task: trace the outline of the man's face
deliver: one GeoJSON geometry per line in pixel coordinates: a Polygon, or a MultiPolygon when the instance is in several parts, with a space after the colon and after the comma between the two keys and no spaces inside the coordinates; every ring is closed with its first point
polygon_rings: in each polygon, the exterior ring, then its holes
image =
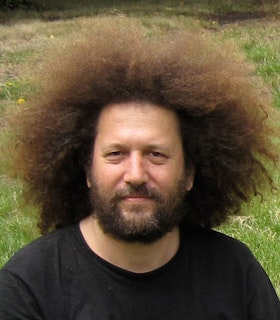
{"type": "Polygon", "coordinates": [[[133,102],[113,104],[105,107],[101,113],[98,124],[92,159],[92,164],[88,174],[88,184],[94,209],[94,217],[104,232],[117,239],[133,242],[150,242],[154,241],[173,229],[183,219],[183,201],[187,191],[192,188],[193,178],[193,172],[185,172],[184,160],[178,120],[175,113],[165,108],[146,103],[133,102]]]}

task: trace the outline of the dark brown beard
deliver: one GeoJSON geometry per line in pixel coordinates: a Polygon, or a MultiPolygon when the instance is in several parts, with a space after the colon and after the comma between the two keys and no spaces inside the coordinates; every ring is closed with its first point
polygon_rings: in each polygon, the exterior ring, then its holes
{"type": "MultiPolygon", "coordinates": [[[[115,193],[113,197],[108,201],[103,195],[103,193],[95,183],[92,183],[90,195],[92,201],[94,216],[98,221],[104,233],[108,234],[114,238],[128,242],[152,243],[170,231],[181,222],[185,214],[184,199],[186,195],[185,186],[185,177],[178,182],[177,186],[169,195],[167,199],[163,199],[159,192],[152,188],[148,188],[145,184],[138,186],[129,185],[125,188],[115,193]],[[140,216],[136,221],[127,221],[123,216],[119,204],[123,197],[137,195],[148,197],[154,201],[156,206],[149,218],[142,221],[140,216]]],[[[142,205],[135,205],[130,208],[138,215],[144,212],[142,205]]]]}

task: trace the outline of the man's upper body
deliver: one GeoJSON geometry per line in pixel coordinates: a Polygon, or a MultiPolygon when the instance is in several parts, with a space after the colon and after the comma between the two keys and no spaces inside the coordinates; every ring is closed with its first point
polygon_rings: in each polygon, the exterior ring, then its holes
{"type": "Polygon", "coordinates": [[[174,113],[167,109],[147,103],[134,103],[112,104],[103,109],[99,118],[91,165],[87,172],[87,183],[95,204],[95,212],[74,226],[55,231],[24,248],[0,271],[0,310],[1,319],[139,319],[182,319],[275,320],[280,318],[280,303],[272,286],[264,271],[246,247],[237,241],[213,231],[201,228],[187,228],[181,231],[179,226],[182,215],[182,195],[192,190],[195,169],[191,166],[185,166],[178,122],[174,113]]]}
{"type": "Polygon", "coordinates": [[[174,257],[163,266],[149,272],[138,273],[125,270],[106,261],[92,251],[86,242],[78,225],[59,230],[40,239],[21,250],[0,272],[0,320],[51,319],[69,319],[140,320],[168,319],[213,320],[221,319],[228,320],[280,320],[280,303],[269,280],[260,265],[244,245],[233,239],[213,231],[197,228],[181,231],[181,241],[179,249],[174,257]]]}

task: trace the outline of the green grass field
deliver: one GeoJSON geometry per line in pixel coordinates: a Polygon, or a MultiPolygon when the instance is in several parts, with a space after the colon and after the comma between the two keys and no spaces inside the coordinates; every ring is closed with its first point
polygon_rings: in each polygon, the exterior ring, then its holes
{"type": "MultiPolygon", "coordinates": [[[[0,24],[0,139],[1,145],[9,140],[9,133],[6,129],[6,112],[25,107],[31,94],[36,90],[36,84],[31,84],[30,78],[33,70],[40,68],[41,62],[46,51],[61,45],[70,37],[74,40],[84,30],[95,27],[102,15],[129,15],[141,21],[146,28],[150,29],[159,28],[162,32],[178,28],[190,28],[199,29],[219,41],[231,41],[244,53],[249,61],[255,64],[256,72],[273,92],[275,111],[275,121],[279,120],[280,98],[280,14],[279,6],[273,8],[265,6],[261,8],[264,15],[224,15],[229,10],[235,9],[231,5],[214,11],[208,6],[196,7],[192,1],[192,7],[186,6],[183,0],[172,6],[168,1],[165,5],[155,4],[156,11],[150,6],[146,6],[142,3],[128,6],[122,5],[88,11],[85,18],[82,7],[76,15],[70,9],[66,12],[57,11],[57,19],[39,19],[38,13],[28,13],[28,17],[21,12],[14,13],[14,17],[9,15],[9,23],[0,24]],[[72,15],[73,19],[58,19],[67,17],[72,15]],[[220,19],[218,14],[222,14],[223,19],[220,19]]],[[[279,194],[266,193],[262,202],[258,197],[244,207],[244,216],[234,218],[231,223],[221,227],[222,231],[239,239],[247,244],[261,263],[269,275],[280,296],[280,201],[279,194]]],[[[36,210],[31,207],[24,207],[22,201],[22,187],[20,182],[7,176],[6,170],[8,158],[1,157],[0,170],[0,266],[4,264],[15,251],[33,239],[39,236],[36,226],[36,210]]],[[[280,185],[279,171],[275,169],[274,174],[276,182],[280,185]]],[[[55,16],[55,11],[44,13],[45,17],[55,16]]],[[[243,11],[247,8],[238,8],[243,11]]]]}

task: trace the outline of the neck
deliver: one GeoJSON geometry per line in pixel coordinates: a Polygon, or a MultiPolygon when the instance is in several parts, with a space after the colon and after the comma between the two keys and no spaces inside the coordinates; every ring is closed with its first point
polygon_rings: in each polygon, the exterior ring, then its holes
{"type": "Polygon", "coordinates": [[[131,243],[115,239],[103,232],[99,225],[98,221],[90,216],[80,222],[80,228],[83,236],[89,247],[100,257],[112,264],[128,271],[139,273],[143,273],[152,271],[164,265],[173,258],[179,248],[180,236],[178,227],[176,227],[171,231],[156,241],[149,244],[135,243],[131,243]]]}

